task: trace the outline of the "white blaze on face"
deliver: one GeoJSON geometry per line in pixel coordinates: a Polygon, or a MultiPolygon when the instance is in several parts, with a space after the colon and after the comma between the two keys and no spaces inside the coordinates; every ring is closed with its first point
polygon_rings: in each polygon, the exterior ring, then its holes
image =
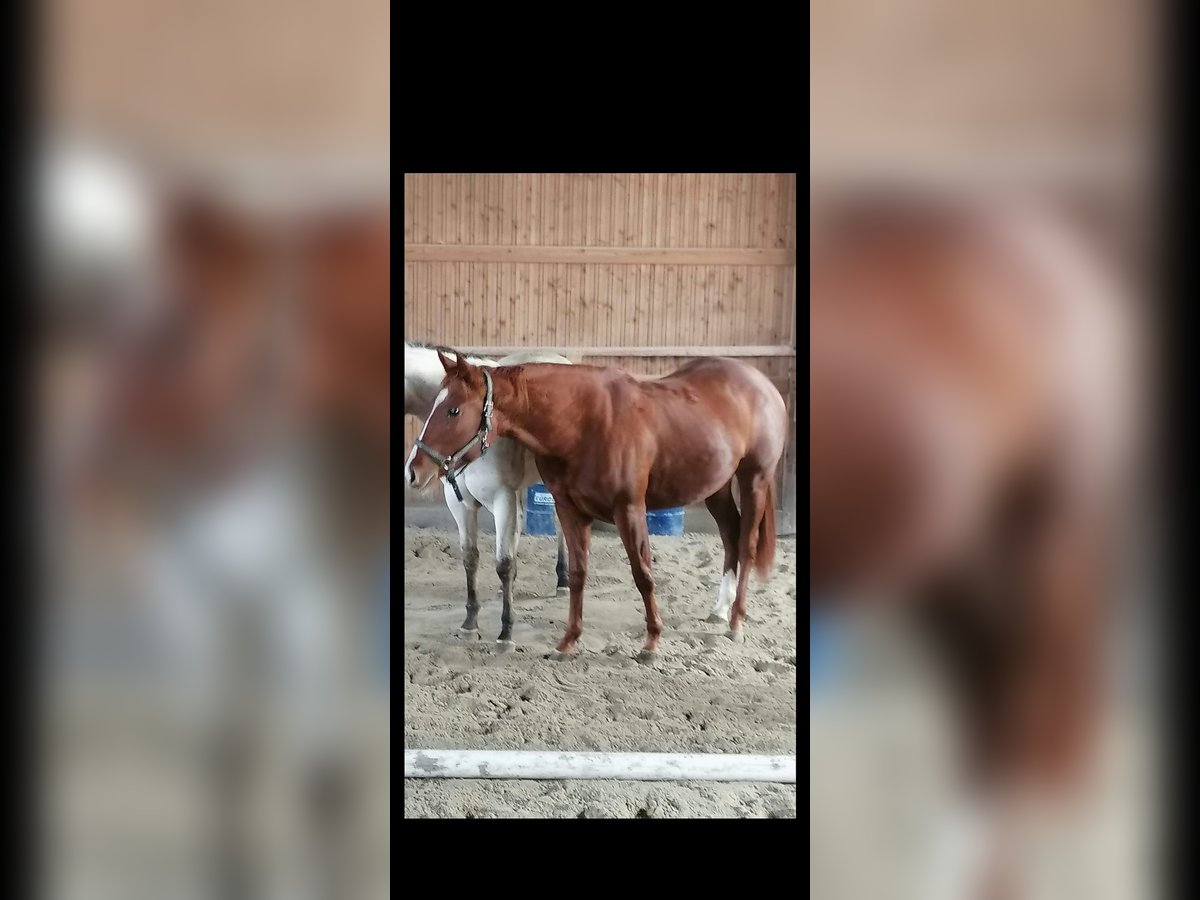
{"type": "MultiPolygon", "coordinates": [[[[423,440],[430,422],[440,406],[448,396],[448,388],[442,388],[435,400],[433,408],[420,433],[418,440],[423,440]]],[[[418,448],[414,445],[406,461],[404,472],[406,483],[411,486],[415,486],[415,475],[412,468],[416,460],[418,448]]]]}

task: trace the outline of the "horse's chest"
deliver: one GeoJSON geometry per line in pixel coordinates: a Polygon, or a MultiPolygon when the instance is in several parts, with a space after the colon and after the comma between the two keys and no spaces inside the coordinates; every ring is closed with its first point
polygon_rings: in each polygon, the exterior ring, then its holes
{"type": "Polygon", "coordinates": [[[605,477],[594,468],[587,465],[586,459],[576,460],[570,463],[556,459],[541,457],[537,459],[537,466],[543,481],[554,495],[556,503],[561,506],[565,503],[591,518],[611,521],[611,513],[618,491],[615,480],[605,477]]]}

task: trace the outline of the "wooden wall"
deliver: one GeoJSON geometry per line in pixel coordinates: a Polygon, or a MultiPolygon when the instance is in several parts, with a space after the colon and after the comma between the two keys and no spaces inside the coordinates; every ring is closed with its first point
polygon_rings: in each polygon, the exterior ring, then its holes
{"type": "MultiPolygon", "coordinates": [[[[662,374],[699,355],[741,355],[772,377],[795,415],[796,174],[634,174],[406,174],[404,184],[405,272],[405,337],[490,355],[534,347],[554,348],[583,363],[621,366],[634,374],[662,374]]],[[[780,495],[794,520],[794,479],[781,474],[780,495]]],[[[419,425],[409,421],[405,444],[410,444],[419,425]]],[[[789,447],[788,466],[795,470],[795,447],[789,447]]]]}
{"type": "Polygon", "coordinates": [[[168,155],[185,157],[248,153],[256,160],[296,155],[369,160],[373,166],[388,159],[390,143],[390,3],[386,0],[204,0],[200,2],[165,2],[161,0],[50,0],[38,4],[38,112],[43,127],[111,138],[168,155]]]}
{"type": "Polygon", "coordinates": [[[969,4],[947,0],[815,0],[810,6],[810,178],[834,180],[879,172],[942,178],[955,174],[967,180],[1014,175],[1080,182],[1122,180],[1147,160],[1154,110],[1156,9],[1142,0],[978,0],[969,4]]]}

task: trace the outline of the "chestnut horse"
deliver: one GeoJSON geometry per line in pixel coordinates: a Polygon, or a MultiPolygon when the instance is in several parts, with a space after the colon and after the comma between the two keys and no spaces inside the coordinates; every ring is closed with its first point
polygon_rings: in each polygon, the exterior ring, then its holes
{"type": "Polygon", "coordinates": [[[918,200],[897,196],[835,207],[815,219],[810,288],[810,601],[870,596],[909,601],[947,668],[977,783],[988,793],[1073,787],[1086,771],[1101,706],[1103,629],[1134,448],[1132,325],[1112,283],[1067,231],[1027,207],[918,200]]]}
{"type": "Polygon", "coordinates": [[[571,655],[582,632],[582,606],[592,522],[598,519],[617,525],[645,608],[646,634],[641,661],[655,658],[663,626],[657,609],[645,511],[681,506],[703,499],[718,524],[725,552],[724,573],[714,615],[728,616],[729,638],[742,641],[747,581],[752,567],[764,578],[773,560],[775,541],[774,476],[786,442],[787,420],[784,400],[765,375],[742,362],[719,358],[696,360],[657,380],[639,380],[615,368],[537,364],[483,368],[438,352],[447,376],[407,467],[410,483],[424,484],[479,457],[495,437],[510,437],[531,450],[544,482],[552,494],[568,550],[569,615],[565,634],[556,649],[558,659],[571,655]],[[731,487],[737,478],[742,509],[736,507],[731,487]]]}

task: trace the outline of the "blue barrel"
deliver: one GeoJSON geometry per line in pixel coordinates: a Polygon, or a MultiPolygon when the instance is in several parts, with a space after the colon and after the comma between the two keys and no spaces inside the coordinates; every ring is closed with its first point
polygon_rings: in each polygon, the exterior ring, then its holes
{"type": "Polygon", "coordinates": [[[652,510],[647,512],[646,516],[648,533],[652,535],[661,535],[678,536],[683,534],[683,516],[684,512],[682,507],[661,510],[652,510]]]}
{"type": "Polygon", "coordinates": [[[556,535],[555,514],[555,506],[553,497],[544,484],[539,483],[530,487],[527,492],[524,534],[531,535],[552,536],[556,535]]]}
{"type": "Polygon", "coordinates": [[[829,616],[810,613],[810,692],[822,692],[834,678],[844,649],[841,642],[841,634],[836,622],[829,616]]]}

